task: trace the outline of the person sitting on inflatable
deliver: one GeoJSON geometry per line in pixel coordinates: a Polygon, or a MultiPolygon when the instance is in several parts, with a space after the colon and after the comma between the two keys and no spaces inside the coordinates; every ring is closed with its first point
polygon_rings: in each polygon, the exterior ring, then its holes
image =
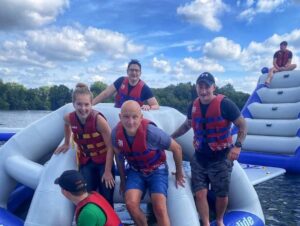
{"type": "Polygon", "coordinates": [[[93,99],[93,105],[101,102],[105,99],[111,96],[116,94],[115,99],[115,107],[120,108],[126,100],[134,100],[138,102],[143,110],[154,110],[159,109],[159,105],[150,88],[140,79],[141,73],[141,63],[137,60],[132,60],[128,63],[127,72],[128,77],[121,77],[117,79],[114,83],[109,86],[102,92],[97,96],[93,99]]]}
{"type": "Polygon", "coordinates": [[[291,51],[287,49],[288,42],[284,41],[280,43],[280,50],[276,51],[273,58],[273,67],[269,69],[268,74],[268,76],[265,82],[266,87],[270,87],[270,84],[273,77],[274,73],[282,71],[288,71],[293,70],[295,69],[297,65],[295,64],[291,64],[292,59],[293,55],[291,51]]]}

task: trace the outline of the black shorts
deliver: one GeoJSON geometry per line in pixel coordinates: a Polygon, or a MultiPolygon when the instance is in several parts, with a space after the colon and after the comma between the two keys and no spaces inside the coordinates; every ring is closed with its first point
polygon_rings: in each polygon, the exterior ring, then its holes
{"type": "Polygon", "coordinates": [[[212,189],[218,197],[224,197],[228,196],[231,175],[233,164],[233,162],[227,159],[213,161],[208,159],[207,162],[202,162],[197,160],[196,155],[194,155],[191,161],[192,185],[192,189],[194,193],[200,190],[209,188],[209,182],[212,189]]]}

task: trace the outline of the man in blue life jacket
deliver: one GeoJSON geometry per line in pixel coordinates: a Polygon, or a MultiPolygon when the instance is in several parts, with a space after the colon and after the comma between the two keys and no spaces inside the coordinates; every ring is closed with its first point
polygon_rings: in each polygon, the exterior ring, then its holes
{"type": "Polygon", "coordinates": [[[185,181],[183,176],[182,161],[182,151],[179,144],[151,121],[144,119],[139,105],[136,101],[130,100],[125,102],[122,106],[120,114],[120,121],[112,131],[112,142],[117,158],[117,163],[120,174],[121,184],[120,190],[125,192],[125,200],[126,206],[136,225],[139,226],[147,226],[147,220],[140,207],[140,202],[143,195],[148,189],[151,201],[158,226],[170,226],[170,221],[167,210],[168,171],[168,166],[166,160],[166,155],[165,150],[169,149],[173,154],[174,161],[176,166],[175,179],[176,186],[184,186],[185,181]],[[124,163],[125,158],[129,167],[125,172],[124,163]]]}
{"type": "Polygon", "coordinates": [[[291,51],[287,49],[288,42],[284,41],[280,43],[280,50],[276,51],[273,57],[273,67],[269,69],[268,75],[266,80],[265,83],[266,86],[269,87],[273,77],[274,73],[282,71],[289,71],[294,70],[297,66],[298,65],[294,64],[291,63],[293,55],[291,51]]]}
{"type": "Polygon", "coordinates": [[[119,77],[114,83],[109,86],[97,96],[93,99],[93,105],[97,104],[110,97],[115,95],[115,107],[120,108],[126,100],[133,100],[137,101],[140,105],[142,110],[154,110],[159,109],[159,105],[151,90],[145,83],[145,82],[140,79],[142,70],[140,62],[137,60],[132,60],[128,63],[127,72],[127,76],[119,77]]]}
{"type": "Polygon", "coordinates": [[[242,144],[246,136],[246,124],[237,106],[229,99],[222,95],[213,95],[216,88],[214,77],[208,72],[203,72],[198,78],[196,84],[196,89],[198,96],[189,107],[187,118],[183,124],[170,136],[176,138],[184,134],[192,127],[194,131],[194,139],[193,144],[195,149],[195,153],[191,161],[192,177],[192,188],[196,198],[196,205],[204,226],[209,226],[209,208],[207,198],[208,189],[210,184],[216,196],[216,222],[218,226],[224,226],[223,219],[227,206],[230,180],[233,163],[233,160],[238,159],[241,150],[242,144]],[[232,142],[231,129],[232,122],[238,129],[237,139],[234,145],[232,142]]]}

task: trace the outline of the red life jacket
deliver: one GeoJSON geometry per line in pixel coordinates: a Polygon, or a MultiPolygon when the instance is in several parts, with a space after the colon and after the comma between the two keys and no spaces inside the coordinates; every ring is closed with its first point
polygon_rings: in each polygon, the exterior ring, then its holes
{"type": "Polygon", "coordinates": [[[76,222],[77,224],[79,214],[84,206],[90,203],[97,205],[104,213],[106,217],[106,221],[105,226],[121,226],[123,225],[120,220],[118,216],[113,209],[106,199],[99,194],[95,192],[91,192],[88,197],[78,203],[75,210],[75,216],[76,222]]]}
{"type": "Polygon", "coordinates": [[[141,94],[143,87],[145,83],[141,80],[131,89],[130,94],[128,91],[129,81],[128,77],[125,77],[120,87],[117,92],[117,94],[115,97],[115,107],[120,108],[125,101],[129,100],[133,100],[137,101],[140,105],[141,106],[143,105],[143,101],[141,99],[141,94]]]}
{"type": "Polygon", "coordinates": [[[87,163],[89,159],[98,164],[105,163],[107,150],[102,135],[97,131],[96,124],[98,114],[105,118],[101,113],[95,110],[92,110],[89,116],[88,116],[84,125],[80,123],[75,111],[70,113],[69,117],[73,134],[73,138],[76,143],[78,147],[78,151],[77,153],[80,165],[87,163]]]}
{"type": "Polygon", "coordinates": [[[212,101],[209,105],[205,116],[202,115],[201,108],[201,103],[198,97],[193,103],[192,114],[192,125],[194,132],[194,147],[196,151],[201,151],[204,142],[208,143],[209,146],[212,151],[219,151],[223,150],[232,146],[231,126],[231,122],[223,118],[221,112],[221,103],[224,97],[223,95],[217,95],[212,101]],[[205,130],[203,125],[205,124],[205,130]]]}
{"type": "Polygon", "coordinates": [[[117,146],[121,152],[125,157],[129,164],[132,168],[145,174],[149,174],[156,169],[161,165],[166,162],[166,156],[164,150],[152,150],[147,147],[147,128],[150,123],[154,125],[154,123],[146,119],[142,119],[141,123],[134,138],[133,142],[132,147],[128,144],[124,130],[121,122],[118,123],[116,133],[117,146]]]}
{"type": "Polygon", "coordinates": [[[289,50],[283,51],[279,50],[281,51],[278,51],[276,59],[276,64],[280,67],[284,67],[287,63],[289,59],[290,53],[290,51],[289,50]]]}

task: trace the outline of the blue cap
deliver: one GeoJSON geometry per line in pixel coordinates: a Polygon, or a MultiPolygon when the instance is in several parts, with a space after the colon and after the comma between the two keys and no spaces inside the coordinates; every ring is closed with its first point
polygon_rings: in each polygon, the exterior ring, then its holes
{"type": "Polygon", "coordinates": [[[215,80],[212,74],[208,72],[202,72],[204,73],[200,74],[196,82],[196,84],[199,84],[203,82],[204,83],[208,85],[208,86],[212,86],[210,85],[215,84],[215,80]]]}
{"type": "Polygon", "coordinates": [[[85,180],[81,173],[76,170],[67,170],[63,172],[62,175],[55,180],[54,183],[60,185],[60,187],[70,192],[76,192],[85,191],[87,185],[85,180]]]}

